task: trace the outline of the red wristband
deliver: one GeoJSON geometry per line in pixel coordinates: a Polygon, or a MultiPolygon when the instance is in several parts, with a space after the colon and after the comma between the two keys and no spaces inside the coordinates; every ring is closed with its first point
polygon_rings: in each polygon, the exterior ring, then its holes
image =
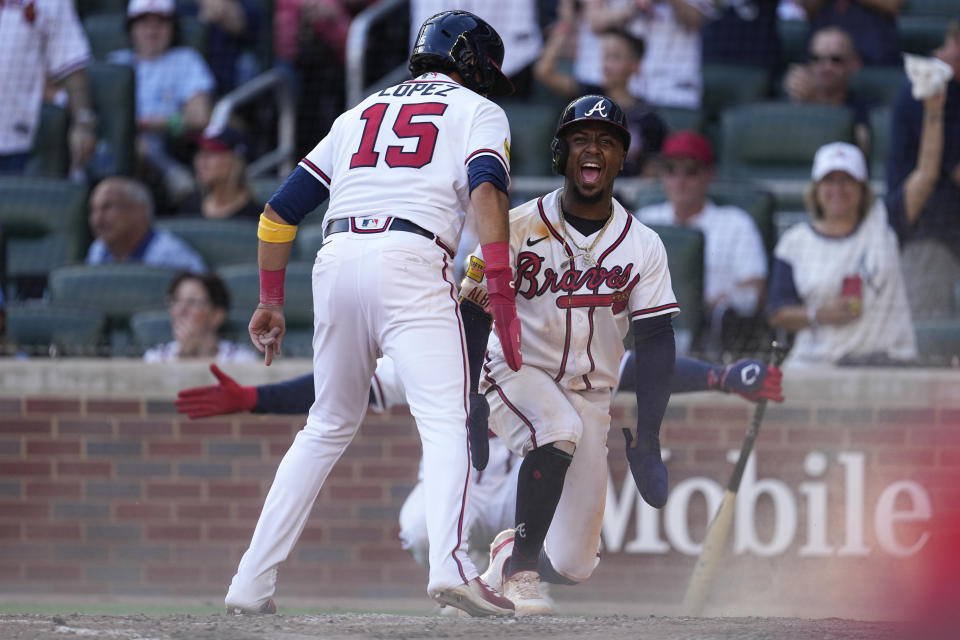
{"type": "Polygon", "coordinates": [[[278,306],[283,306],[284,300],[284,291],[285,269],[275,270],[266,270],[261,268],[259,271],[260,289],[260,295],[259,300],[261,305],[278,306]]]}
{"type": "Polygon", "coordinates": [[[481,246],[481,250],[485,264],[485,270],[500,268],[509,266],[509,245],[507,241],[489,243],[481,246]]]}

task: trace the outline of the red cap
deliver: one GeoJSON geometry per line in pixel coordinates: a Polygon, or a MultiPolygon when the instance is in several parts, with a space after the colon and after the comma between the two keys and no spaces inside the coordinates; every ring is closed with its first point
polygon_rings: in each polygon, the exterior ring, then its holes
{"type": "Polygon", "coordinates": [[[693,131],[679,131],[668,136],[664,142],[661,151],[662,158],[690,158],[710,167],[714,164],[714,154],[712,146],[707,138],[701,134],[693,131]]]}

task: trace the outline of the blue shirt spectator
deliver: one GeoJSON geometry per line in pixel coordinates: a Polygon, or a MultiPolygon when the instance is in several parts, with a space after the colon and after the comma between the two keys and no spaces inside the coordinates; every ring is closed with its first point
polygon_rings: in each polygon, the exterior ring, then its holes
{"type": "Polygon", "coordinates": [[[134,263],[185,270],[195,273],[203,273],[207,269],[201,257],[183,241],[168,232],[152,229],[153,202],[148,189],[137,181],[130,178],[117,176],[104,179],[94,190],[90,199],[89,224],[95,239],[88,251],[86,264],[134,263]]]}
{"type": "Polygon", "coordinates": [[[869,6],[860,0],[800,0],[808,18],[811,35],[824,26],[838,26],[851,35],[861,58],[866,65],[899,65],[901,61],[899,38],[896,23],[896,16],[904,0],[893,0],[897,8],[886,11],[869,6]]]}

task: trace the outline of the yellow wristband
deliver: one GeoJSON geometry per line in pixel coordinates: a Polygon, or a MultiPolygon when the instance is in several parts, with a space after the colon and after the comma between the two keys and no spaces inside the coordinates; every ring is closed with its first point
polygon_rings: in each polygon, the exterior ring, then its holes
{"type": "Polygon", "coordinates": [[[475,256],[470,256],[468,268],[465,275],[473,280],[477,282],[481,282],[484,274],[485,264],[483,260],[475,256]]]}
{"type": "Polygon", "coordinates": [[[298,226],[294,225],[281,224],[273,221],[261,214],[258,227],[258,238],[264,242],[273,243],[284,243],[293,241],[296,235],[298,226]]]}

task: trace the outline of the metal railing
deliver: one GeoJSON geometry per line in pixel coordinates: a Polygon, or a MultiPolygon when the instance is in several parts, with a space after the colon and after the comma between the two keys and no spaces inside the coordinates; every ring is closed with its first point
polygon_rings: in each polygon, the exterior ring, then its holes
{"type": "Polygon", "coordinates": [[[389,86],[407,78],[408,70],[403,66],[399,66],[382,78],[371,80],[366,79],[366,66],[369,34],[374,25],[402,7],[409,8],[409,0],[383,0],[361,12],[352,20],[349,28],[346,46],[346,108],[353,107],[374,90],[389,86]]]}
{"type": "Polygon", "coordinates": [[[275,99],[278,113],[277,122],[277,148],[270,150],[249,164],[246,175],[251,178],[263,176],[274,169],[277,176],[286,176],[294,168],[296,112],[296,100],[294,87],[288,71],[275,67],[258,75],[234,89],[219,99],[213,109],[210,121],[210,127],[216,129],[224,127],[235,110],[267,94],[275,99]]]}

